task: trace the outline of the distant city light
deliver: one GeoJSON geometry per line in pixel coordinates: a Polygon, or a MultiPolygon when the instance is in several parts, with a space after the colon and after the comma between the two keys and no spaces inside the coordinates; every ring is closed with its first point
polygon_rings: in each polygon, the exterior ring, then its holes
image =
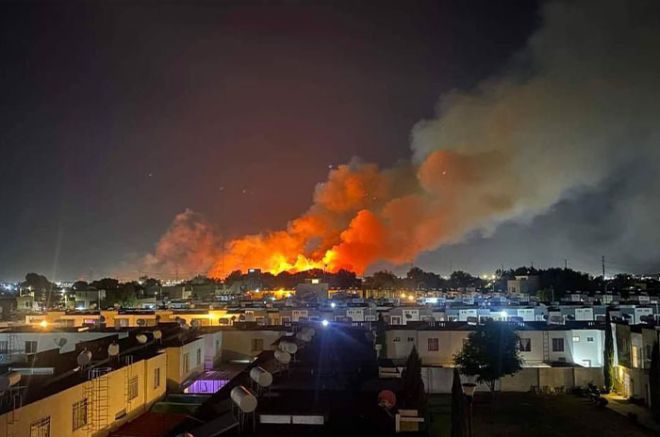
{"type": "Polygon", "coordinates": [[[333,308],[337,307],[336,306],[336,303],[334,302],[333,302],[329,305],[333,308]]]}
{"type": "Polygon", "coordinates": [[[43,328],[47,328],[48,324],[49,323],[45,320],[43,320],[38,324],[43,328]]]}
{"type": "Polygon", "coordinates": [[[327,327],[329,323],[327,319],[325,319],[321,321],[322,325],[322,326],[327,327]]]}
{"type": "Polygon", "coordinates": [[[501,318],[507,318],[508,315],[506,311],[501,311],[500,314],[501,318]]]}
{"type": "Polygon", "coordinates": [[[408,298],[410,301],[414,301],[415,299],[416,298],[412,295],[411,294],[408,298]]]}

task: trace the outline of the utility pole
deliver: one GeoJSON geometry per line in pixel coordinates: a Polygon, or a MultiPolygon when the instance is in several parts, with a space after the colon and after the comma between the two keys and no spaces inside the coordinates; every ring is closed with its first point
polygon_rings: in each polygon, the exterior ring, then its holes
{"type": "Polygon", "coordinates": [[[568,266],[567,259],[564,259],[564,269],[567,270],[568,268],[568,266]]]}

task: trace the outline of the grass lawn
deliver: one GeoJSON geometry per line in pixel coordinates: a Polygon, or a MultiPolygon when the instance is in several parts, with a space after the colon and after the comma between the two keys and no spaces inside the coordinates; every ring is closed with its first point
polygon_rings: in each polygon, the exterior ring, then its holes
{"type": "MultiPolygon", "coordinates": [[[[646,437],[654,434],[632,423],[625,417],[605,408],[597,408],[585,399],[570,395],[542,396],[523,393],[499,393],[493,402],[478,395],[473,406],[473,433],[474,437],[485,436],[499,436],[506,437],[531,436],[535,437],[576,436],[583,437],[594,435],[601,437],[613,436],[646,437]]],[[[428,404],[430,413],[430,436],[437,437],[449,436],[451,400],[449,395],[431,396],[428,404]]]]}

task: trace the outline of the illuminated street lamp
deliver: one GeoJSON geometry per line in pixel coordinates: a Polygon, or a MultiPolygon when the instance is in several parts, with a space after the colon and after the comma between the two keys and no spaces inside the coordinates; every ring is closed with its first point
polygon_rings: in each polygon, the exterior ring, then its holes
{"type": "Polygon", "coordinates": [[[327,319],[323,319],[321,323],[323,327],[327,327],[329,323],[327,319]]]}

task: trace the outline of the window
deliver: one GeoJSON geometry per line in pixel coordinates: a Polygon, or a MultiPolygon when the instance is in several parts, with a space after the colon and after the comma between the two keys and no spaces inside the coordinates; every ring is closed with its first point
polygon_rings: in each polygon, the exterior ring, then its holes
{"type": "Polygon", "coordinates": [[[189,353],[184,353],[183,356],[183,373],[186,374],[189,372],[190,368],[189,357],[189,353]]]}
{"type": "Polygon", "coordinates": [[[200,366],[202,361],[202,360],[201,348],[198,348],[196,352],[196,366],[200,366]]]}
{"type": "Polygon", "coordinates": [[[531,352],[531,339],[529,338],[520,338],[519,341],[519,351],[524,352],[531,352]]]}
{"type": "Polygon", "coordinates": [[[391,316],[390,319],[390,324],[393,325],[401,325],[401,317],[399,316],[391,316]]]}
{"type": "Polygon", "coordinates": [[[127,415],[126,410],[127,409],[120,409],[115,415],[115,420],[119,420],[121,419],[127,415]]]}
{"type": "Polygon", "coordinates": [[[129,380],[129,384],[128,397],[129,401],[138,397],[138,378],[139,377],[135,376],[129,380]]]}
{"type": "Polygon", "coordinates": [[[393,342],[399,342],[401,341],[400,337],[395,337],[393,340],[393,342]]]}
{"type": "Polygon", "coordinates": [[[439,339],[437,338],[428,338],[428,351],[439,351],[439,339]]]}
{"type": "Polygon", "coordinates": [[[414,340],[414,337],[408,337],[407,340],[409,342],[414,342],[415,338],[414,340]]]}
{"type": "Polygon", "coordinates": [[[43,418],[31,423],[30,428],[30,437],[50,437],[50,416],[43,418]]]}
{"type": "Polygon", "coordinates": [[[154,379],[153,388],[156,389],[160,387],[160,367],[158,367],[154,369],[154,379]]]}
{"type": "Polygon", "coordinates": [[[252,352],[259,352],[263,351],[263,339],[259,339],[261,338],[257,339],[252,339],[252,352]]]}
{"type": "Polygon", "coordinates": [[[580,342],[580,337],[578,336],[574,336],[572,337],[573,341],[574,342],[580,342]]]}
{"type": "Polygon", "coordinates": [[[552,351],[555,352],[563,352],[564,350],[564,339],[562,338],[553,338],[552,341],[552,351]]]}
{"type": "Polygon", "coordinates": [[[592,343],[594,342],[594,338],[592,337],[587,337],[587,343],[592,343]]]}
{"type": "Polygon", "coordinates": [[[36,353],[37,351],[37,341],[25,341],[25,353],[27,354],[36,353]]]}
{"type": "Polygon", "coordinates": [[[8,341],[0,341],[0,354],[5,354],[9,352],[8,347],[8,341]]]}
{"type": "Polygon", "coordinates": [[[88,402],[86,398],[80,401],[73,404],[72,411],[72,430],[75,431],[81,428],[87,424],[88,416],[88,402]]]}

